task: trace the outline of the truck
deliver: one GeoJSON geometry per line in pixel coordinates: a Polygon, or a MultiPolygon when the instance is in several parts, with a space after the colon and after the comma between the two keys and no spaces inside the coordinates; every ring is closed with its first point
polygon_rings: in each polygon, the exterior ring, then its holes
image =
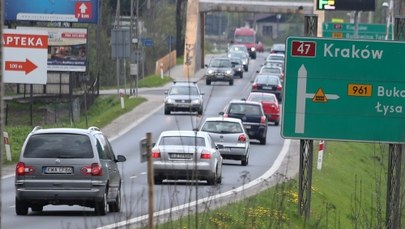
{"type": "Polygon", "coordinates": [[[253,59],[256,59],[256,53],[257,49],[256,44],[257,46],[256,37],[256,32],[254,29],[246,27],[242,27],[240,28],[236,28],[234,34],[234,41],[233,39],[234,44],[242,44],[246,46],[249,52],[249,56],[253,59]]]}

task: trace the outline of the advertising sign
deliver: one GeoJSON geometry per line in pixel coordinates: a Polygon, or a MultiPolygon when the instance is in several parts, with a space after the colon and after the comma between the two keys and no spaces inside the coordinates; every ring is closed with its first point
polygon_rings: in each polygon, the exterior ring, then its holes
{"type": "Polygon", "coordinates": [[[14,21],[18,20],[25,21],[41,21],[64,22],[91,23],[97,23],[98,19],[99,0],[5,0],[4,7],[4,21],[14,21]]]}
{"type": "Polygon", "coordinates": [[[316,6],[317,10],[338,10],[357,11],[375,11],[375,0],[317,0],[317,2],[316,6]]]}
{"type": "Polygon", "coordinates": [[[48,37],[46,31],[26,30],[4,29],[2,34],[3,56],[2,64],[3,68],[3,83],[12,83],[35,84],[46,84],[47,78],[47,63],[48,37]]]}
{"type": "MultiPolygon", "coordinates": [[[[85,72],[87,64],[87,29],[83,28],[55,28],[39,27],[35,27],[36,30],[43,30],[47,32],[48,36],[48,44],[49,46],[48,51],[47,66],[48,71],[64,71],[85,72]]],[[[17,27],[17,29],[32,29],[32,27],[17,27]]]]}
{"type": "Polygon", "coordinates": [[[382,143],[405,143],[405,70],[402,57],[405,50],[405,43],[397,41],[361,40],[314,38],[308,37],[288,37],[286,43],[286,55],[284,89],[283,106],[282,136],[290,138],[360,141],[382,143]]]}

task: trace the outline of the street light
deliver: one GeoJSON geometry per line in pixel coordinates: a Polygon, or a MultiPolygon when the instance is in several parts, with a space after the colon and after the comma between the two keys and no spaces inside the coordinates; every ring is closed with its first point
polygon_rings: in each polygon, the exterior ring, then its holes
{"type": "Polygon", "coordinates": [[[277,14],[276,17],[277,21],[276,36],[275,38],[277,39],[279,37],[280,29],[279,31],[279,26],[280,20],[282,16],[281,14],[277,14]]]}
{"type": "Polygon", "coordinates": [[[391,1],[389,3],[385,2],[382,3],[382,7],[386,8],[388,11],[388,13],[386,15],[386,29],[385,40],[388,40],[389,35],[390,31],[390,25],[391,27],[391,40],[394,40],[394,35],[392,30],[393,28],[393,0],[389,0],[391,1]]]}

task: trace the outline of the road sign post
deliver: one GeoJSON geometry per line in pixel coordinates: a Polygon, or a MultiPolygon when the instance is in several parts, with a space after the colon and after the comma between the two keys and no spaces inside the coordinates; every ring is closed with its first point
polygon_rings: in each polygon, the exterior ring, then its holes
{"type": "Polygon", "coordinates": [[[284,99],[282,136],[286,138],[332,140],[340,140],[393,143],[405,143],[405,68],[401,68],[405,49],[405,42],[386,41],[331,39],[307,37],[289,37],[287,40],[286,65],[284,85],[284,99]]]}

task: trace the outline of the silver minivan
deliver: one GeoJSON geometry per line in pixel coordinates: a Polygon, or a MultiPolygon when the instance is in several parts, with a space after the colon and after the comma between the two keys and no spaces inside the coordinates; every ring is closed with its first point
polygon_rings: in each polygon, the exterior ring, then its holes
{"type": "Polygon", "coordinates": [[[46,205],[79,205],[94,208],[97,215],[105,215],[107,211],[114,212],[119,212],[121,208],[121,178],[117,163],[126,161],[125,157],[121,155],[116,156],[109,141],[97,127],[91,127],[87,129],[69,128],[54,128],[44,129],[36,127],[28,135],[23,145],[19,161],[16,166],[15,187],[16,191],[15,204],[16,215],[27,215],[30,207],[32,211],[41,212],[46,205]]]}

